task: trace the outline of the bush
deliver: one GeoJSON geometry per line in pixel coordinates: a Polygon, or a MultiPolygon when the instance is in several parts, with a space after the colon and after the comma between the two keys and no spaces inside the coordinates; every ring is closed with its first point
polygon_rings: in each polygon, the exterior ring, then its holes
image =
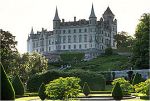
{"type": "Polygon", "coordinates": [[[62,99],[64,100],[68,98],[75,97],[77,97],[79,95],[80,89],[80,84],[79,86],[80,79],[78,78],[72,77],[68,77],[64,78],[60,77],[60,78],[54,80],[50,82],[48,82],[50,83],[46,85],[46,91],[45,91],[47,96],[54,100],[58,99],[62,100],[62,99]]]}
{"type": "Polygon", "coordinates": [[[16,96],[17,95],[22,95],[20,96],[24,95],[24,86],[21,80],[20,81],[20,77],[18,75],[16,76],[15,76],[14,80],[12,82],[13,87],[15,91],[16,96]]]}
{"type": "Polygon", "coordinates": [[[1,93],[2,91],[1,96],[1,100],[14,100],[15,98],[15,92],[11,83],[8,78],[6,73],[1,63],[0,62],[1,68],[1,83],[2,81],[1,86],[1,93]]]}
{"type": "Polygon", "coordinates": [[[95,73],[96,72],[85,71],[77,69],[74,70],[71,70],[66,72],[57,70],[53,70],[49,71],[46,72],[41,74],[37,74],[29,78],[28,82],[27,83],[27,89],[31,92],[37,92],[38,90],[38,89],[42,83],[42,82],[46,84],[53,80],[58,78],[61,77],[77,77],[81,79],[80,86],[84,87],[83,86],[85,81],[86,82],[88,83],[90,88],[92,89],[90,90],[105,90],[105,77],[104,79],[103,75],[95,73]]]}
{"type": "Polygon", "coordinates": [[[139,93],[148,94],[149,90],[150,79],[148,79],[144,82],[140,82],[139,84],[135,84],[134,86],[135,92],[139,93]]]}
{"type": "Polygon", "coordinates": [[[121,100],[123,96],[122,90],[120,86],[119,82],[117,82],[114,87],[112,93],[113,98],[116,100],[121,100]]]}
{"type": "Polygon", "coordinates": [[[133,90],[133,86],[128,82],[130,81],[128,81],[123,78],[116,78],[118,79],[114,79],[112,83],[113,87],[115,86],[118,81],[119,83],[124,95],[126,95],[127,93],[127,95],[131,93],[133,90]]]}
{"type": "Polygon", "coordinates": [[[111,47],[107,48],[105,50],[105,55],[112,55],[113,53],[113,51],[111,47]]]}
{"type": "Polygon", "coordinates": [[[45,89],[45,85],[46,84],[42,83],[39,89],[38,94],[41,100],[44,100],[46,98],[45,89]]]}
{"type": "Polygon", "coordinates": [[[136,73],[133,79],[132,85],[133,84],[134,85],[140,83],[142,80],[141,74],[137,73],[136,73]]]}
{"type": "Polygon", "coordinates": [[[87,82],[85,82],[83,88],[83,92],[86,97],[90,94],[90,89],[87,82]]]}

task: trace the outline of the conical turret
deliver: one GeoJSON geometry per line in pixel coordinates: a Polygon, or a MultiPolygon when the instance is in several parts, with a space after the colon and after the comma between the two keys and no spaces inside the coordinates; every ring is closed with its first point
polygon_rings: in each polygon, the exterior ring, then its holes
{"type": "Polygon", "coordinates": [[[90,18],[96,18],[93,5],[92,3],[91,13],[89,17],[90,18]]]}
{"type": "Polygon", "coordinates": [[[30,34],[34,34],[33,27],[32,28],[30,34]]]}
{"type": "Polygon", "coordinates": [[[113,21],[114,17],[114,15],[110,9],[109,7],[109,5],[103,15],[104,20],[107,21],[105,20],[113,21]]]}
{"type": "Polygon", "coordinates": [[[60,21],[60,19],[58,15],[57,6],[56,7],[55,16],[53,20],[54,21],[60,21]]]}

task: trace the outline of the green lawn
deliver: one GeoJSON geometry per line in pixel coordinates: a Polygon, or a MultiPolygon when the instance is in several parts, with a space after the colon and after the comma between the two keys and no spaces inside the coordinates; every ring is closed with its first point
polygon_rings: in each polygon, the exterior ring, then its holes
{"type": "Polygon", "coordinates": [[[122,70],[127,62],[128,61],[128,57],[126,56],[117,55],[113,55],[111,56],[99,56],[99,57],[92,60],[86,62],[82,62],[77,64],[73,64],[71,69],[83,69],[93,71],[101,71],[116,70],[122,70]]]}

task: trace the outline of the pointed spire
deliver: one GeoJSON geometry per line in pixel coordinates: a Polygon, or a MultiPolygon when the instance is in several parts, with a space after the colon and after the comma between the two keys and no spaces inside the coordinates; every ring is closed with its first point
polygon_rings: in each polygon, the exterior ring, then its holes
{"type": "Polygon", "coordinates": [[[92,4],[91,13],[89,18],[96,18],[94,10],[93,3],[92,4]]]}
{"type": "Polygon", "coordinates": [[[30,34],[34,34],[33,27],[32,28],[30,34]]]}
{"type": "Polygon", "coordinates": [[[55,16],[53,20],[54,21],[60,21],[60,19],[58,15],[57,7],[56,5],[56,9],[55,16]]]}
{"type": "Polygon", "coordinates": [[[109,5],[103,15],[110,15],[114,16],[114,15],[110,9],[109,7],[109,5]]]}

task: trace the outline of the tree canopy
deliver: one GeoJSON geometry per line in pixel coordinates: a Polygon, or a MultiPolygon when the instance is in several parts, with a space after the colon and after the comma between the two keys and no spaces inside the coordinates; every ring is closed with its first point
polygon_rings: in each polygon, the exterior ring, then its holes
{"type": "Polygon", "coordinates": [[[134,45],[133,48],[133,63],[136,68],[149,68],[149,36],[150,20],[150,13],[145,13],[141,16],[140,20],[139,24],[138,24],[136,29],[135,36],[136,37],[135,40],[136,40],[134,45]]]}

